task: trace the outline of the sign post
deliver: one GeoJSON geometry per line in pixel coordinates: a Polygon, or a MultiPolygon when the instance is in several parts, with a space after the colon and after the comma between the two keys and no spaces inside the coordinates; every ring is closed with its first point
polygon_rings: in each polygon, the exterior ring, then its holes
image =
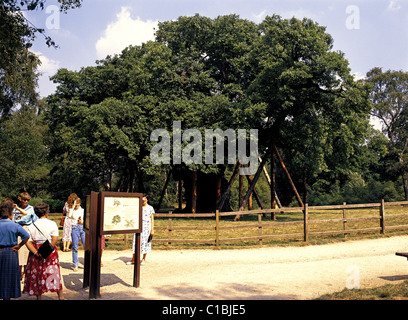
{"type": "Polygon", "coordinates": [[[105,191],[103,192],[92,192],[87,198],[84,222],[84,229],[88,237],[85,244],[84,273],[83,284],[84,288],[89,286],[89,299],[100,298],[100,285],[101,257],[102,253],[101,248],[101,240],[103,235],[112,234],[121,234],[132,233],[136,234],[135,252],[134,275],[133,287],[140,287],[140,234],[142,231],[142,193],[109,192],[105,191]]]}

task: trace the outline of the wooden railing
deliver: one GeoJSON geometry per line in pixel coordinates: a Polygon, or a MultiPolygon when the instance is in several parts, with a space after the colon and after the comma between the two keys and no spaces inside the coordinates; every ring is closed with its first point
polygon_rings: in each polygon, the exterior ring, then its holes
{"type": "MultiPolygon", "coordinates": [[[[168,220],[167,226],[155,226],[155,230],[162,230],[167,231],[167,237],[161,238],[154,237],[152,242],[172,244],[183,243],[212,244],[219,248],[221,243],[241,241],[250,241],[257,240],[261,246],[264,240],[278,238],[298,238],[305,242],[309,241],[309,236],[325,236],[342,234],[346,237],[352,233],[375,232],[377,231],[383,234],[388,230],[402,229],[408,229],[408,201],[392,202],[384,202],[383,199],[380,203],[358,204],[349,204],[321,206],[308,206],[307,204],[303,207],[286,207],[274,209],[264,209],[245,211],[228,212],[202,213],[187,214],[183,213],[159,213],[155,214],[155,218],[166,219],[168,220]],[[185,231],[195,231],[200,231],[205,230],[214,232],[212,236],[205,239],[184,239],[174,237],[174,232],[185,231]],[[302,217],[294,221],[280,221],[262,220],[263,216],[273,213],[277,214],[278,212],[292,213],[302,213],[302,217]],[[324,212],[327,210],[341,210],[340,218],[330,219],[310,219],[309,215],[310,211],[315,211],[324,212]],[[238,216],[257,215],[257,220],[249,221],[245,221],[245,224],[239,223],[231,223],[225,226],[221,226],[223,218],[238,216]],[[202,226],[178,226],[173,224],[175,219],[199,219],[205,217],[207,226],[202,226]],[[236,232],[237,236],[231,237],[222,237],[222,230],[229,230],[252,229],[258,229],[257,235],[247,236],[239,236],[239,232],[236,232]],[[348,210],[355,209],[367,209],[369,208],[378,209],[378,214],[370,216],[356,217],[352,217],[348,216],[348,210]],[[264,229],[279,227],[284,230],[288,227],[296,225],[303,226],[302,230],[297,232],[265,234],[264,229]],[[310,231],[311,226],[319,224],[324,224],[328,225],[342,223],[342,228],[338,230],[322,231],[310,231]],[[375,226],[355,228],[350,228],[348,223],[359,221],[369,221],[371,220],[378,220],[375,226]],[[386,214],[386,208],[391,206],[407,206],[406,212],[399,214],[386,214]],[[390,225],[386,221],[393,218],[406,218],[406,224],[390,225]]],[[[131,243],[133,235],[125,234],[124,237],[109,240],[110,242],[117,241],[124,242],[126,246],[130,240],[131,243]]],[[[57,215],[61,216],[61,214],[53,214],[58,221],[57,215]]]]}
{"type": "Polygon", "coordinates": [[[309,239],[309,236],[320,236],[342,234],[346,237],[348,234],[373,231],[378,231],[383,234],[389,229],[404,229],[408,228],[408,224],[396,225],[386,225],[386,219],[402,217],[408,218],[408,208],[406,213],[400,214],[386,215],[386,207],[391,206],[408,206],[408,201],[392,202],[385,203],[383,200],[379,203],[361,204],[350,204],[323,206],[308,206],[307,204],[303,207],[289,207],[273,209],[264,209],[247,211],[227,212],[185,214],[163,213],[154,214],[156,218],[168,218],[168,226],[156,226],[154,230],[167,230],[167,238],[154,238],[153,241],[159,243],[202,243],[215,244],[216,248],[223,242],[258,240],[261,246],[263,240],[275,238],[289,237],[302,238],[306,243],[309,239]],[[183,231],[184,230],[210,230],[214,231],[214,237],[211,239],[177,239],[173,237],[173,231],[183,231]],[[283,222],[262,220],[262,217],[267,214],[283,212],[299,212],[303,212],[303,218],[296,221],[283,222]],[[220,226],[220,218],[237,215],[258,215],[258,221],[251,222],[247,224],[241,224],[226,226],[220,226]],[[254,236],[222,238],[219,231],[230,229],[242,229],[245,228],[258,228],[258,235],[254,236]],[[213,225],[210,219],[208,221],[209,226],[173,226],[173,220],[178,218],[214,218],[213,225]],[[309,213],[312,210],[342,210],[342,214],[341,218],[333,219],[309,219],[309,213]],[[284,227],[290,225],[303,225],[303,232],[271,234],[263,234],[263,229],[269,227],[284,227]],[[378,208],[378,215],[373,216],[355,217],[347,217],[347,209],[364,209],[366,208],[378,208]],[[310,231],[310,225],[328,223],[338,223],[343,222],[343,227],[341,230],[322,231],[310,231]],[[355,229],[349,228],[346,223],[356,221],[364,221],[365,220],[379,220],[378,226],[374,227],[366,227],[355,229]]]}

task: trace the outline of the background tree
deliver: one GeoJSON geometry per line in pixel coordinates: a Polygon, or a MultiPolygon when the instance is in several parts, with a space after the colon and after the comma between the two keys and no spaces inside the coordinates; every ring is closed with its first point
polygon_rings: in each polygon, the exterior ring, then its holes
{"type": "MultiPolygon", "coordinates": [[[[0,195],[10,197],[23,190],[28,191],[34,196],[40,194],[44,196],[48,194],[49,171],[50,167],[47,160],[48,149],[47,126],[41,114],[43,108],[43,102],[38,100],[37,86],[39,59],[29,49],[37,35],[42,34],[45,38],[46,43],[50,46],[56,46],[51,38],[46,35],[45,30],[34,27],[21,12],[44,9],[46,0],[3,0],[0,4],[0,157],[2,165],[0,169],[3,178],[0,182],[0,195]]],[[[61,12],[65,12],[69,9],[80,6],[82,0],[59,0],[61,12]]]]}
{"type": "Polygon", "coordinates": [[[398,173],[402,178],[405,195],[405,200],[408,200],[408,106],[408,73],[400,71],[390,71],[382,72],[381,68],[374,68],[367,73],[367,80],[372,86],[372,91],[370,97],[373,104],[372,115],[378,118],[382,124],[382,130],[389,140],[389,152],[390,160],[388,163],[388,171],[391,173],[398,173]]]}
{"type": "MultiPolygon", "coordinates": [[[[3,0],[0,5],[0,19],[1,23],[0,34],[0,121],[3,116],[7,116],[16,105],[28,105],[35,106],[37,98],[36,90],[38,75],[36,70],[40,62],[36,56],[32,53],[29,50],[37,34],[41,34],[45,36],[46,43],[50,46],[56,46],[51,38],[47,36],[44,29],[37,28],[33,25],[23,16],[22,11],[31,11],[39,9],[44,9],[46,0],[3,0]]],[[[60,4],[60,9],[63,13],[72,8],[79,7],[82,0],[57,0],[60,4]]]]}
{"type": "MultiPolygon", "coordinates": [[[[222,16],[212,19],[196,15],[160,23],[156,36],[156,40],[123,49],[121,54],[107,57],[97,62],[97,66],[83,68],[77,72],[60,69],[53,79],[58,84],[56,92],[47,99],[47,113],[52,139],[51,158],[55,160],[52,172],[53,181],[64,181],[63,177],[81,177],[82,182],[64,183],[86,191],[87,186],[103,188],[108,185],[112,190],[145,190],[159,194],[167,174],[171,171],[175,180],[184,180],[186,202],[190,211],[192,182],[191,177],[198,176],[200,180],[203,210],[212,210],[214,196],[230,177],[234,164],[212,165],[152,165],[149,155],[153,144],[149,138],[152,131],[159,128],[172,132],[173,121],[181,121],[183,130],[194,127],[204,133],[204,129],[255,128],[259,130],[261,155],[275,142],[298,185],[303,185],[305,198],[310,190],[319,194],[333,190],[332,186],[338,184],[340,190],[349,182],[367,179],[367,166],[381,166],[372,143],[368,122],[370,106],[368,97],[369,87],[363,83],[355,81],[343,53],[333,51],[333,40],[323,27],[308,19],[283,19],[277,16],[268,17],[259,25],[234,15],[222,16]]],[[[283,192],[284,205],[291,202],[290,192],[283,192]]]]}
{"type": "Polygon", "coordinates": [[[9,196],[13,196],[24,190],[33,194],[42,193],[43,197],[47,193],[43,191],[47,189],[49,166],[47,162],[47,146],[48,144],[46,132],[47,126],[42,117],[37,115],[33,108],[26,109],[22,109],[16,111],[5,120],[0,123],[0,174],[2,177],[0,184],[0,195],[9,196]]]}

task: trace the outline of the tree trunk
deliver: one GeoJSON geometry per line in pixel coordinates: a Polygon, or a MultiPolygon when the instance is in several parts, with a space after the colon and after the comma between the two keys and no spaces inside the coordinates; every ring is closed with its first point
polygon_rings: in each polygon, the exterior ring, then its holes
{"type": "Polygon", "coordinates": [[[407,172],[404,171],[402,175],[403,184],[405,196],[405,200],[408,201],[408,176],[407,172]]]}
{"type": "Polygon", "coordinates": [[[304,198],[303,203],[306,204],[308,203],[308,186],[307,171],[306,172],[305,170],[303,179],[304,191],[304,198]]]}
{"type": "Polygon", "coordinates": [[[196,213],[197,205],[197,171],[193,171],[192,174],[192,188],[191,192],[192,192],[191,210],[192,213],[196,213]]]}

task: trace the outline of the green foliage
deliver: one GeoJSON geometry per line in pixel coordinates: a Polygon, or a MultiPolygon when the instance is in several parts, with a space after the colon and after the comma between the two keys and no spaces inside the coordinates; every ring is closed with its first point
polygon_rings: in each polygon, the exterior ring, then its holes
{"type": "Polygon", "coordinates": [[[58,199],[47,198],[33,197],[35,198],[31,198],[30,205],[34,206],[36,204],[40,202],[44,202],[48,204],[50,207],[50,213],[62,213],[64,205],[65,205],[66,199],[62,200],[58,199]]]}
{"type": "Polygon", "coordinates": [[[330,186],[332,190],[328,193],[318,188],[318,186],[314,185],[314,191],[310,193],[309,200],[309,205],[317,205],[340,204],[344,202],[349,203],[378,203],[383,199],[388,202],[397,201],[403,201],[403,191],[400,184],[392,181],[369,181],[367,184],[358,173],[351,173],[349,181],[341,188],[338,183],[330,186]]]}
{"type": "MultiPolygon", "coordinates": [[[[10,114],[17,105],[33,105],[37,103],[38,96],[35,90],[37,85],[38,75],[36,70],[39,64],[39,60],[29,49],[37,34],[41,34],[46,38],[46,43],[50,46],[56,46],[51,38],[45,34],[44,29],[37,28],[27,21],[22,12],[43,9],[47,0],[3,0],[0,5],[0,19],[1,23],[0,34],[0,120],[10,114]]],[[[65,12],[70,9],[81,6],[81,0],[59,0],[61,10],[65,12]]]]}
{"type": "Polygon", "coordinates": [[[408,110],[406,106],[408,99],[408,73],[400,71],[390,71],[382,72],[381,68],[374,68],[367,73],[368,82],[372,87],[370,98],[373,104],[372,114],[380,120],[383,126],[383,132],[387,137],[389,141],[388,148],[389,151],[387,165],[387,171],[392,174],[396,174],[402,177],[405,195],[405,199],[408,200],[408,155],[407,151],[408,131],[408,110]]]}
{"type": "Polygon", "coordinates": [[[0,195],[7,196],[14,196],[23,191],[36,191],[47,187],[47,182],[49,171],[49,166],[46,160],[47,154],[47,143],[45,139],[45,135],[47,127],[41,116],[38,116],[33,109],[21,109],[10,116],[0,124],[0,174],[2,178],[0,182],[0,195]]]}
{"type": "MultiPolygon", "coordinates": [[[[153,129],[167,129],[172,139],[173,121],[182,121],[182,130],[197,129],[204,135],[204,129],[259,129],[259,152],[261,156],[273,142],[277,145],[297,187],[313,203],[363,202],[382,197],[390,201],[399,198],[401,187],[394,181],[402,167],[401,160],[396,167],[395,154],[402,150],[402,143],[390,145],[381,133],[370,129],[369,118],[371,103],[377,104],[376,110],[387,109],[379,103],[374,83],[382,73],[374,69],[366,83],[355,81],[343,53],[333,50],[333,39],[324,27],[309,19],[283,19],[276,15],[266,17],[260,25],[232,14],[212,19],[198,15],[159,23],[155,41],[127,47],[119,54],[97,61],[96,65],[75,71],[61,69],[51,78],[57,85],[56,91],[46,99],[44,108],[36,106],[36,110],[45,109],[44,115],[32,114],[29,131],[12,125],[19,122],[17,113],[0,127],[2,169],[9,182],[0,184],[0,193],[16,192],[22,180],[25,188],[63,200],[73,191],[82,196],[94,190],[148,191],[157,200],[167,174],[171,169],[177,178],[189,177],[193,170],[209,176],[218,176],[228,181],[235,165],[226,164],[153,165],[149,153],[155,143],[149,140],[153,129]],[[21,163],[7,154],[7,148],[25,145],[31,143],[27,151],[30,156],[21,163]]],[[[6,39],[15,46],[13,61],[0,60],[7,70],[20,55],[20,67],[30,71],[14,83],[9,82],[20,71],[11,69],[9,78],[0,78],[0,89],[15,96],[3,96],[11,101],[4,114],[10,111],[15,102],[35,100],[36,58],[24,50],[31,42],[22,35],[33,37],[38,30],[27,29],[23,17],[16,14],[16,20],[10,21],[16,36],[6,35],[6,39]],[[12,86],[27,91],[8,90],[12,86]]],[[[285,206],[293,200],[293,194],[282,172],[277,171],[278,194],[285,206]]],[[[270,205],[270,190],[265,178],[258,182],[257,190],[266,207],[270,205]]],[[[6,19],[20,8],[17,1],[6,1],[6,19]]],[[[45,1],[25,1],[19,4],[30,9],[44,7],[45,1]]],[[[61,7],[65,10],[81,5],[81,0],[60,1],[61,7]]],[[[400,130],[393,135],[401,142],[404,135],[405,122],[399,121],[400,130]]],[[[175,201],[175,181],[169,185],[171,202],[175,201]]],[[[236,185],[230,200],[233,207],[238,204],[236,185]]],[[[4,55],[7,49],[6,43],[0,43],[0,55],[4,55]]],[[[394,92],[388,97],[405,98],[394,92]]],[[[405,164],[405,152],[401,158],[405,164]]]]}

